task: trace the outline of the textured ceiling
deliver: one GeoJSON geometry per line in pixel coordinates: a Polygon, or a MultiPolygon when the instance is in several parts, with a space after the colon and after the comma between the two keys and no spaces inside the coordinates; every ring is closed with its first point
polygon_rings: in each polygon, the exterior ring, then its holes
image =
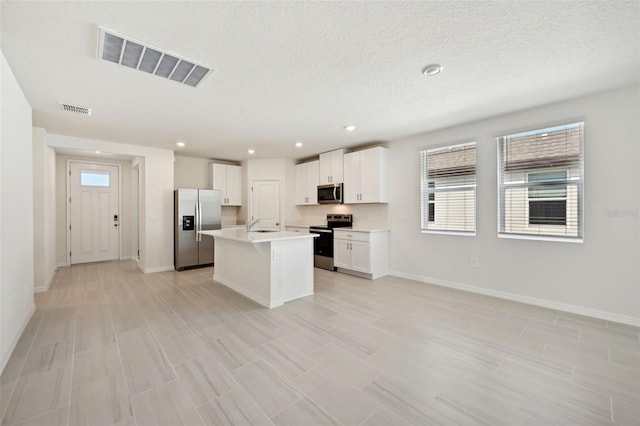
{"type": "Polygon", "coordinates": [[[173,149],[178,139],[188,144],[181,151],[186,155],[235,160],[247,158],[247,148],[256,148],[255,156],[300,158],[338,147],[391,140],[429,130],[638,82],[640,78],[640,2],[636,1],[581,1],[267,2],[1,2],[1,47],[34,111],[34,124],[55,133],[173,149]],[[96,59],[98,25],[214,67],[216,71],[197,89],[96,59]],[[59,110],[61,101],[93,108],[91,117],[75,115],[59,110]],[[444,65],[444,73],[427,79],[420,70],[430,62],[444,65]],[[359,127],[350,134],[342,128],[349,123],[359,127]],[[304,148],[294,148],[295,141],[304,141],[304,148]]]}

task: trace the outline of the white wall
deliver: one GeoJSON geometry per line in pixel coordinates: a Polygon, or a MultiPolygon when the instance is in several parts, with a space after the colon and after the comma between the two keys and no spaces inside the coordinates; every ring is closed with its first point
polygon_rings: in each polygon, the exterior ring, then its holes
{"type": "Polygon", "coordinates": [[[34,257],[32,143],[32,113],[31,108],[2,52],[0,71],[1,88],[0,113],[0,299],[0,371],[4,368],[23,330],[35,309],[33,296],[34,286],[34,257]]]}
{"type": "Polygon", "coordinates": [[[67,161],[72,160],[120,165],[122,176],[121,186],[122,190],[121,198],[122,202],[120,217],[121,230],[120,259],[135,259],[135,253],[133,247],[134,232],[136,232],[132,191],[132,162],[125,160],[115,160],[86,157],[62,155],[56,155],[55,160],[55,209],[56,213],[55,226],[57,236],[55,248],[57,266],[65,266],[69,263],[67,255],[70,249],[67,245],[67,209],[68,205],[67,184],[67,161]]]}
{"type": "Polygon", "coordinates": [[[46,144],[46,131],[41,128],[33,127],[33,176],[34,184],[33,188],[34,218],[34,290],[38,292],[47,291],[54,277],[57,265],[56,256],[56,160],[55,151],[46,144]]]}
{"type": "Polygon", "coordinates": [[[613,320],[640,324],[640,275],[638,266],[640,258],[639,174],[640,146],[640,89],[636,86],[514,113],[411,137],[391,143],[391,175],[389,216],[392,224],[391,241],[391,268],[396,275],[473,290],[613,320]],[[584,240],[582,244],[543,241],[504,239],[497,238],[497,155],[495,136],[578,120],[585,120],[585,146],[584,240]],[[426,234],[420,233],[419,149],[471,138],[477,140],[477,237],[426,234]],[[478,258],[478,268],[470,268],[471,257],[478,258]]]}
{"type": "Polygon", "coordinates": [[[183,188],[210,189],[209,164],[213,161],[205,158],[196,158],[176,155],[174,165],[174,189],[183,188]]]}
{"type": "Polygon", "coordinates": [[[142,200],[140,212],[142,219],[140,223],[140,269],[147,273],[169,270],[173,270],[173,168],[174,160],[173,151],[142,146],[116,143],[91,139],[79,138],[61,135],[49,134],[46,142],[54,147],[94,151],[98,150],[104,153],[124,155],[131,158],[140,157],[133,162],[140,165],[140,183],[141,187],[140,196],[142,200]]]}

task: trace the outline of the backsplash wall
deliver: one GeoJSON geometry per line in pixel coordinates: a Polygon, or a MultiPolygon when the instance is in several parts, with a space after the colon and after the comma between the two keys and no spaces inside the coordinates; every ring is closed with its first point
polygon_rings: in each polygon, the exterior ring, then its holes
{"type": "Polygon", "coordinates": [[[290,209],[291,216],[286,219],[286,224],[320,225],[325,223],[327,214],[353,214],[354,225],[361,226],[381,225],[388,226],[389,224],[388,204],[330,204],[328,205],[302,206],[295,206],[295,209],[290,209]]]}

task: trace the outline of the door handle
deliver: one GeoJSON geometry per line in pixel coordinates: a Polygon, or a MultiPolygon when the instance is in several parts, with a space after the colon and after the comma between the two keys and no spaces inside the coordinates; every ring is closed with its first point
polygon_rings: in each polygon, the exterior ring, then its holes
{"type": "Polygon", "coordinates": [[[195,205],[195,241],[198,242],[198,235],[199,225],[199,213],[198,202],[196,202],[195,205]]]}
{"type": "MultiPolygon", "coordinates": [[[[202,231],[202,207],[200,202],[198,202],[199,217],[198,226],[198,231],[202,231]]],[[[202,236],[199,232],[198,235],[197,233],[199,242],[202,241],[202,236]]]]}

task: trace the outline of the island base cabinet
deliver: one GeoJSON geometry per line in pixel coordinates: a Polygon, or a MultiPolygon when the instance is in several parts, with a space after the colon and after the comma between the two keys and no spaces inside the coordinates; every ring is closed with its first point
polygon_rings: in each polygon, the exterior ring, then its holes
{"type": "Polygon", "coordinates": [[[259,243],[253,243],[240,242],[229,239],[215,238],[215,256],[214,281],[218,282],[267,308],[275,308],[289,301],[314,294],[313,259],[313,238],[259,243]]]}
{"type": "Polygon", "coordinates": [[[373,232],[346,230],[334,230],[334,265],[339,271],[356,275],[371,279],[375,279],[383,276],[388,275],[388,261],[389,231],[377,231],[373,232]]]}

